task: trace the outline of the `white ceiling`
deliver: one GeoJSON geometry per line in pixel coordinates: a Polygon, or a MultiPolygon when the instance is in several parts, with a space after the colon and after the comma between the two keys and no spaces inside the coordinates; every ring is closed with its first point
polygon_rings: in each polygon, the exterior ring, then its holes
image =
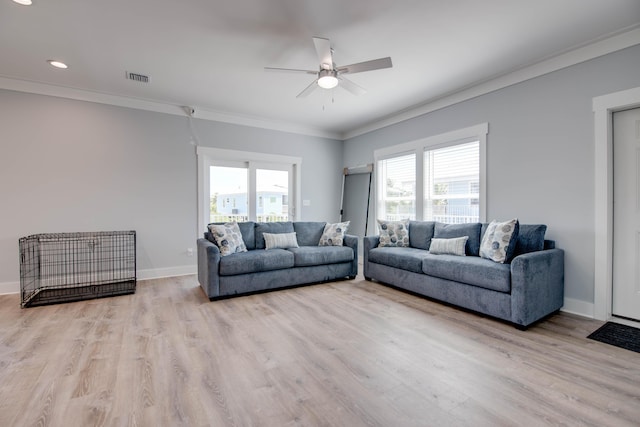
{"type": "Polygon", "coordinates": [[[233,122],[261,123],[263,127],[304,129],[311,133],[340,137],[354,135],[385,120],[450,95],[579,48],[623,34],[638,33],[640,18],[640,0],[448,0],[107,0],[33,0],[33,6],[21,6],[10,0],[0,0],[0,88],[21,88],[27,82],[39,88],[48,87],[78,89],[87,94],[109,95],[173,106],[194,106],[197,117],[217,117],[233,122]],[[264,72],[263,66],[316,70],[318,63],[312,39],[313,35],[331,39],[336,64],[345,65],[390,55],[394,68],[351,75],[351,80],[369,91],[357,97],[339,87],[332,90],[317,90],[304,100],[295,97],[313,80],[313,76],[264,72]],[[125,70],[151,76],[150,84],[125,80],[125,70]],[[58,59],[69,63],[69,70],[57,70],[47,64],[46,59],[58,59]]]}

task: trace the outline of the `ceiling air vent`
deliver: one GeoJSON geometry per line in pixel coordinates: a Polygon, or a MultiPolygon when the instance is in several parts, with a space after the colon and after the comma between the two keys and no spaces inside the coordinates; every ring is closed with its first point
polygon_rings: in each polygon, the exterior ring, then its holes
{"type": "Polygon", "coordinates": [[[143,83],[149,83],[150,79],[150,77],[145,75],[140,74],[131,72],[125,72],[126,76],[126,78],[135,81],[143,83]]]}

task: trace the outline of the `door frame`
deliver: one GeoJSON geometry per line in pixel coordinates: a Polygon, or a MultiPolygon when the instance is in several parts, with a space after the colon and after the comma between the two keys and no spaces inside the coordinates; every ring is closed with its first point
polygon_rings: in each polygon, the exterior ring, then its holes
{"type": "Polygon", "coordinates": [[[612,319],[613,265],[613,121],[613,112],[640,107],[640,87],[633,88],[593,98],[595,149],[595,215],[594,302],[592,313],[585,313],[596,319],[605,321],[612,319]]]}

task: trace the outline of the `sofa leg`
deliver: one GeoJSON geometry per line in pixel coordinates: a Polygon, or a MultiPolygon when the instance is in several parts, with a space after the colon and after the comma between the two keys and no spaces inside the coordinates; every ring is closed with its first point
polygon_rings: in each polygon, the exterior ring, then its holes
{"type": "Polygon", "coordinates": [[[348,280],[354,280],[356,277],[357,276],[348,276],[348,280]]]}
{"type": "Polygon", "coordinates": [[[518,324],[515,325],[515,326],[518,330],[523,331],[527,331],[528,327],[528,324],[527,326],[518,324]]]}
{"type": "Polygon", "coordinates": [[[366,281],[372,281],[372,278],[370,277],[364,276],[366,277],[364,277],[366,281]]]}

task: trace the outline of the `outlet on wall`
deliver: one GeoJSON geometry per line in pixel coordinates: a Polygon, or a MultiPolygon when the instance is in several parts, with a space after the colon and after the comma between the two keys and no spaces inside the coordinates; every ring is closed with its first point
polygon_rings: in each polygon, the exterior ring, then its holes
{"type": "Polygon", "coordinates": [[[186,252],[187,254],[187,256],[192,257],[193,255],[193,248],[187,248],[186,252]]]}

